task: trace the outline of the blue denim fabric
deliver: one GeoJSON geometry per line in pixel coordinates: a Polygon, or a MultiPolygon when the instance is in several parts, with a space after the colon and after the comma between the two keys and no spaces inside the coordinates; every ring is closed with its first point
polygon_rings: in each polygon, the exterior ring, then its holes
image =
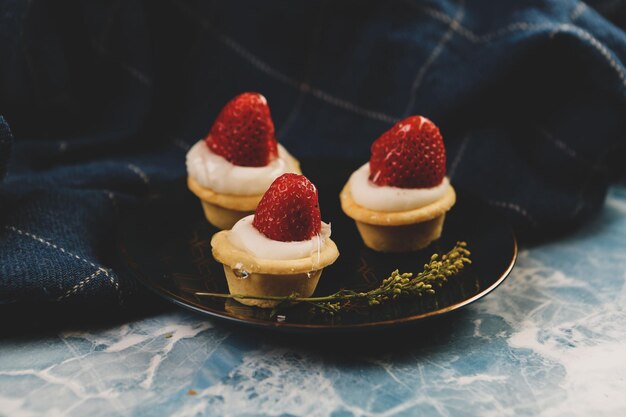
{"type": "Polygon", "coordinates": [[[467,1],[237,1],[195,2],[132,1],[58,2],[35,0],[28,2],[0,1],[0,112],[6,121],[0,120],[0,280],[0,303],[35,301],[117,304],[129,299],[133,285],[112,263],[113,235],[120,211],[175,184],[182,186],[185,152],[192,143],[205,135],[223,103],[241,91],[262,91],[270,102],[279,140],[298,157],[341,157],[366,161],[371,142],[396,121],[410,114],[423,114],[439,124],[448,147],[448,173],[455,185],[479,195],[507,216],[525,239],[553,237],[585,221],[601,208],[609,182],[623,174],[626,136],[626,6],[611,0],[586,3],[571,0],[467,1]]]}

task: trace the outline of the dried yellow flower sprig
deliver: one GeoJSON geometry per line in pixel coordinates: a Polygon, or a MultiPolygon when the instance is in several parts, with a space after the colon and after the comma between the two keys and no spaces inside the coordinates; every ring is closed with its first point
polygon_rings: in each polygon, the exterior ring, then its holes
{"type": "Polygon", "coordinates": [[[424,265],[423,271],[415,275],[411,273],[401,273],[397,270],[393,271],[389,277],[383,280],[380,286],[367,292],[359,292],[352,290],[344,289],[330,295],[318,297],[299,297],[295,293],[288,296],[256,296],[241,294],[229,294],[198,292],[195,295],[226,298],[258,299],[280,301],[278,308],[292,303],[303,302],[310,304],[331,314],[337,313],[349,306],[353,307],[357,304],[363,304],[371,306],[375,306],[404,297],[420,297],[426,294],[435,294],[435,287],[440,287],[451,277],[459,273],[466,264],[471,264],[470,252],[467,248],[467,243],[460,241],[447,253],[442,255],[433,254],[428,263],[424,265]]]}

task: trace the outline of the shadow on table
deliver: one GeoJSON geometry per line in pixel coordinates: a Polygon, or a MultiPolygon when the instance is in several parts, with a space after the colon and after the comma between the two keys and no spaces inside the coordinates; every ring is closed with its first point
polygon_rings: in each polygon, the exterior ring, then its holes
{"type": "MultiPolygon", "coordinates": [[[[261,345],[272,348],[293,350],[305,354],[321,355],[325,360],[344,361],[359,356],[377,356],[407,352],[442,348],[452,342],[454,335],[458,335],[467,320],[462,317],[465,311],[449,313],[444,316],[398,326],[393,328],[341,333],[288,333],[266,329],[260,329],[241,324],[210,320],[214,330],[230,334],[228,343],[253,349],[261,345]]],[[[174,306],[151,296],[140,307],[112,312],[113,311],[83,310],[80,315],[73,311],[54,310],[47,314],[42,312],[42,308],[31,308],[24,306],[0,309],[3,319],[0,325],[0,339],[40,339],[71,329],[75,330],[88,328],[90,332],[104,331],[131,322],[157,316],[165,312],[176,310],[174,306]]]]}
{"type": "Polygon", "coordinates": [[[42,303],[22,303],[14,305],[0,305],[0,339],[13,338],[31,338],[36,339],[56,334],[60,332],[72,329],[88,329],[95,332],[112,328],[134,321],[156,316],[161,313],[177,309],[173,305],[159,298],[152,296],[141,298],[141,302],[122,308],[113,308],[109,305],[81,305],[79,309],[73,305],[61,306],[54,304],[47,305],[42,303]]]}
{"type": "Polygon", "coordinates": [[[329,355],[337,359],[350,357],[356,355],[371,355],[375,356],[447,346],[468,322],[461,317],[467,312],[460,311],[447,314],[447,315],[386,329],[371,329],[364,331],[353,331],[342,333],[335,332],[321,333],[289,333],[253,328],[236,324],[215,322],[216,326],[226,331],[230,331],[234,343],[256,346],[263,345],[279,348],[293,349],[305,353],[312,353],[325,356],[329,355]]]}

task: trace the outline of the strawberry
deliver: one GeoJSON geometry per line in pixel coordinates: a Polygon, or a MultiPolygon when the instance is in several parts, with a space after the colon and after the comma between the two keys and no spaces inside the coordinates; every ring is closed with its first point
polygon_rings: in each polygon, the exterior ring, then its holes
{"type": "Polygon", "coordinates": [[[234,165],[255,167],[265,166],[278,156],[277,145],[274,126],[265,97],[257,93],[247,92],[239,95],[226,104],[219,114],[205,140],[211,151],[223,157],[234,165]]]}
{"type": "Polygon", "coordinates": [[[321,228],[321,220],[317,189],[305,176],[291,173],[286,173],[275,179],[260,201],[254,214],[253,226],[263,234],[270,239],[284,242],[295,241],[302,241],[310,239],[319,233],[321,228]]]}
{"type": "Polygon", "coordinates": [[[421,116],[411,116],[395,124],[392,128],[381,135],[371,146],[370,171],[370,180],[379,186],[390,186],[402,188],[431,188],[441,183],[446,173],[446,157],[443,139],[437,126],[428,119],[421,116]]]}

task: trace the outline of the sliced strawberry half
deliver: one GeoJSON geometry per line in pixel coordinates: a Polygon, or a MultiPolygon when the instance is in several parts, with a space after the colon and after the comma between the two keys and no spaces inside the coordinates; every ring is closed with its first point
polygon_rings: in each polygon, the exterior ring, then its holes
{"type": "Polygon", "coordinates": [[[286,242],[293,241],[302,241],[310,239],[319,233],[321,229],[321,218],[318,200],[318,193],[316,188],[305,176],[291,173],[286,173],[277,178],[271,185],[260,201],[254,214],[253,226],[267,237],[273,240],[286,242]]]}
{"type": "Polygon", "coordinates": [[[214,153],[219,155],[235,165],[254,167],[266,166],[277,156],[278,152],[274,126],[267,101],[260,93],[247,92],[239,95],[226,104],[219,114],[205,140],[206,144],[214,153]]]}
{"type": "Polygon", "coordinates": [[[428,119],[422,116],[411,116],[397,123],[389,130],[381,135],[371,146],[370,171],[370,180],[378,185],[405,188],[429,188],[439,185],[446,175],[446,153],[442,137],[437,126],[428,119]]]}

